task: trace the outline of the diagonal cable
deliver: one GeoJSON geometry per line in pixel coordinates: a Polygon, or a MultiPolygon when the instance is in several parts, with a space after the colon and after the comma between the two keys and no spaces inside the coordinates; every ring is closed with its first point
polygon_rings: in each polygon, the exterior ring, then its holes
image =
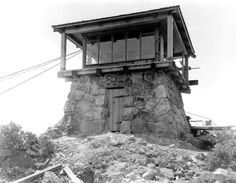
{"type": "MultiPolygon", "coordinates": [[[[50,70],[59,65],[61,64],[59,63],[56,64],[50,67],[45,70],[44,70],[41,72],[23,81],[7,89],[0,93],[0,95],[2,95],[12,90],[21,85],[22,85],[27,82],[37,77],[50,70]]],[[[79,54],[79,52],[75,54],[68,58],[66,59],[68,60],[79,54]]]]}
{"type": "MultiPolygon", "coordinates": [[[[52,63],[57,61],[62,57],[58,57],[58,58],[53,59],[40,64],[34,65],[36,66],[31,66],[31,67],[20,70],[7,75],[3,76],[0,77],[0,81],[2,81],[10,79],[17,76],[25,73],[39,68],[52,63]]],[[[68,56],[81,52],[81,50],[75,52],[73,52],[67,55],[68,56]]]]}

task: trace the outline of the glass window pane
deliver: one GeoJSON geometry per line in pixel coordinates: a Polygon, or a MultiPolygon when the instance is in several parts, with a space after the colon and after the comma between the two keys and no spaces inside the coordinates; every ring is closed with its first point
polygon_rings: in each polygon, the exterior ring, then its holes
{"type": "Polygon", "coordinates": [[[127,60],[135,60],[140,59],[140,44],[139,33],[130,33],[128,34],[127,45],[127,60]]]}
{"type": "Polygon", "coordinates": [[[155,56],[155,39],[154,35],[142,35],[142,39],[141,52],[141,58],[144,59],[154,58],[155,56]]]}
{"type": "Polygon", "coordinates": [[[113,50],[113,62],[125,61],[125,35],[123,34],[116,34],[115,36],[114,34],[113,50]]]}
{"type": "Polygon", "coordinates": [[[88,65],[93,64],[97,64],[98,62],[98,42],[88,42],[86,46],[87,46],[86,49],[86,54],[87,52],[86,59],[86,64],[88,65]]]}
{"type": "Polygon", "coordinates": [[[111,62],[111,36],[107,37],[101,37],[100,42],[100,46],[99,59],[99,63],[104,63],[111,62]]]}

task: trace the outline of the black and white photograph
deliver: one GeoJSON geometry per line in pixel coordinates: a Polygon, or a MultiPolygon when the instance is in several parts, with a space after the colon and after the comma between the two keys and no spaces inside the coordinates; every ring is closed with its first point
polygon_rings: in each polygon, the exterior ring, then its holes
{"type": "Polygon", "coordinates": [[[80,0],[9,0],[0,2],[1,39],[0,46],[0,183],[236,183],[236,95],[235,48],[236,38],[236,2],[232,0],[80,0]]]}

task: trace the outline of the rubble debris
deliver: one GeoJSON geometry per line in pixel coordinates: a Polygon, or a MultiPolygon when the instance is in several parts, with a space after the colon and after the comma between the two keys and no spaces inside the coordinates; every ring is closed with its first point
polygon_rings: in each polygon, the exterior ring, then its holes
{"type": "Polygon", "coordinates": [[[54,173],[50,171],[46,172],[45,172],[42,180],[41,183],[60,183],[60,180],[58,176],[54,173]]]}
{"type": "MultiPolygon", "coordinates": [[[[70,137],[64,137],[53,140],[60,147],[59,151],[65,156],[57,155],[51,160],[54,164],[62,162],[69,165],[74,173],[78,177],[86,183],[88,182],[79,175],[87,169],[94,173],[86,177],[94,177],[94,183],[127,183],[136,182],[149,183],[157,181],[162,182],[188,182],[196,179],[202,174],[206,172],[203,168],[205,164],[204,159],[205,161],[206,152],[202,152],[195,151],[195,147],[191,150],[183,149],[179,148],[182,144],[177,141],[171,140],[167,143],[168,139],[164,139],[167,146],[162,146],[154,143],[150,143],[145,137],[139,137],[129,134],[109,133],[111,132],[105,134],[80,138],[70,137]]],[[[161,141],[160,137],[158,140],[161,141]]]]}

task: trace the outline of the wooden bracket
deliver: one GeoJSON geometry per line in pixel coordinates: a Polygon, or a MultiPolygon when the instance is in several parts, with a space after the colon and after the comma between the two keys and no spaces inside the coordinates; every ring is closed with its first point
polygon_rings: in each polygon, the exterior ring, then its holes
{"type": "Polygon", "coordinates": [[[188,84],[191,85],[198,85],[198,80],[189,80],[188,84]]]}

